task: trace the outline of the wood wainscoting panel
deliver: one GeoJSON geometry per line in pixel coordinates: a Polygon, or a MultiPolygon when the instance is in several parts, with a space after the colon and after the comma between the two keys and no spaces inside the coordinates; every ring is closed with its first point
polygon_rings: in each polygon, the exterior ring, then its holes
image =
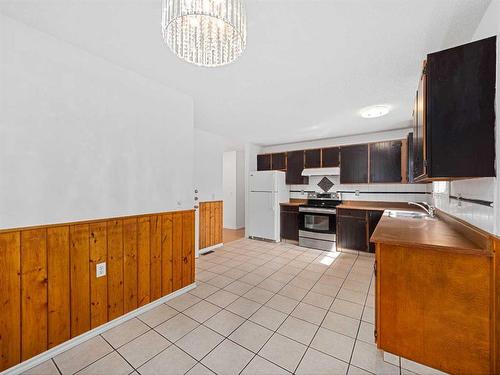
{"type": "Polygon", "coordinates": [[[90,278],[91,328],[94,328],[108,321],[108,288],[107,290],[108,281],[107,276],[96,278],[96,268],[99,263],[107,262],[107,226],[106,222],[90,223],[90,239],[89,243],[90,251],[90,278]]]}
{"type": "Polygon", "coordinates": [[[137,308],[138,304],[137,296],[138,290],[138,275],[137,252],[137,218],[131,218],[123,220],[123,245],[124,267],[123,278],[124,276],[124,312],[127,313],[137,308]]]}
{"type": "Polygon", "coordinates": [[[20,232],[12,232],[8,233],[0,234],[0,283],[1,287],[0,300],[0,371],[19,363],[21,359],[21,296],[20,292],[21,288],[21,275],[20,232]]]}
{"type": "Polygon", "coordinates": [[[90,275],[89,228],[89,224],[70,225],[70,251],[71,295],[71,336],[74,337],[86,332],[90,329],[90,275]]]}
{"type": "Polygon", "coordinates": [[[162,225],[161,229],[162,233],[161,238],[162,238],[161,245],[161,253],[162,275],[162,294],[164,295],[168,294],[172,292],[172,256],[173,234],[173,219],[172,214],[167,214],[162,216],[162,225]]]}
{"type": "Polygon", "coordinates": [[[176,290],[182,288],[182,251],[183,229],[183,222],[182,213],[175,213],[173,216],[173,242],[174,242],[172,250],[172,279],[173,289],[176,290]]]}
{"type": "Polygon", "coordinates": [[[48,281],[48,348],[51,348],[71,338],[70,302],[70,235],[68,225],[59,227],[47,228],[47,259],[48,281]]]}
{"type": "Polygon", "coordinates": [[[162,224],[160,215],[151,215],[150,218],[150,256],[151,261],[150,270],[151,300],[155,300],[161,297],[162,293],[162,274],[161,251],[161,228],[162,224]]]}
{"type": "Polygon", "coordinates": [[[194,234],[195,230],[194,225],[194,212],[182,212],[182,227],[183,231],[182,236],[182,287],[189,285],[194,282],[194,234]]]}
{"type": "Polygon", "coordinates": [[[223,201],[211,201],[207,202],[200,202],[199,207],[199,248],[201,249],[213,246],[223,242],[223,201]]]}
{"type": "Polygon", "coordinates": [[[47,298],[48,294],[47,281],[47,262],[46,239],[46,229],[42,228],[40,229],[34,229],[21,232],[21,302],[22,354],[21,359],[26,360],[48,349],[48,344],[47,339],[48,335],[47,326],[48,319],[47,298]]]}
{"type": "Polygon", "coordinates": [[[137,244],[138,290],[138,306],[140,307],[150,302],[150,266],[151,262],[150,245],[150,217],[145,216],[138,219],[137,244]]]}
{"type": "Polygon", "coordinates": [[[108,319],[112,320],[124,314],[124,310],[123,295],[124,295],[123,278],[123,220],[112,220],[107,222],[107,243],[108,251],[107,266],[108,288],[108,319]]]}
{"type": "Polygon", "coordinates": [[[194,282],[194,210],[162,213],[24,228],[0,230],[0,372],[61,343],[119,317],[124,314],[194,282]],[[98,278],[96,274],[97,264],[106,262],[107,274],[98,278]]]}

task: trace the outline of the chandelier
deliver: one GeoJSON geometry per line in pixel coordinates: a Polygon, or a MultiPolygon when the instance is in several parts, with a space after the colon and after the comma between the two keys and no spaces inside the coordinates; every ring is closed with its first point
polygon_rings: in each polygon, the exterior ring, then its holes
{"type": "Polygon", "coordinates": [[[162,26],[163,38],[173,52],[180,58],[196,65],[212,67],[224,65],[232,62],[242,54],[246,44],[246,15],[243,0],[163,0],[162,13],[162,26]]]}

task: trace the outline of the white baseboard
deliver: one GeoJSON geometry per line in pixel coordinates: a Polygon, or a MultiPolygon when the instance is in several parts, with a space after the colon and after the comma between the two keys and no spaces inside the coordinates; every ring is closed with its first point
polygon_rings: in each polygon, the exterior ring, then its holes
{"type": "Polygon", "coordinates": [[[195,288],[197,283],[193,283],[185,287],[168,295],[162,297],[150,303],[128,313],[98,327],[86,332],[44,352],[2,372],[1,375],[18,375],[48,360],[53,357],[86,341],[137,316],[158,306],[195,288]]]}
{"type": "Polygon", "coordinates": [[[223,246],[223,243],[221,243],[205,248],[199,250],[199,254],[203,254],[216,249],[223,246]]]}

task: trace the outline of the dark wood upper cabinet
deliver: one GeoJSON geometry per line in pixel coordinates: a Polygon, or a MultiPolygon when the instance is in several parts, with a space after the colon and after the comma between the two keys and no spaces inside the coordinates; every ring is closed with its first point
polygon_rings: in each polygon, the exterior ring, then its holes
{"type": "Polygon", "coordinates": [[[415,137],[414,143],[415,151],[414,165],[416,180],[448,179],[474,177],[495,177],[495,114],[494,110],[496,75],[496,37],[492,37],[428,55],[425,69],[419,86],[417,119],[414,133],[415,137]]]}
{"type": "Polygon", "coordinates": [[[368,145],[365,144],[358,145],[342,146],[340,149],[341,158],[340,167],[340,183],[343,184],[368,183],[368,145]]]}
{"type": "Polygon", "coordinates": [[[271,170],[271,154],[259,154],[261,155],[257,155],[257,170],[260,171],[271,170]]]}
{"type": "Polygon", "coordinates": [[[412,183],[414,182],[413,177],[414,179],[414,168],[413,139],[413,133],[410,132],[407,137],[407,158],[406,162],[407,164],[407,181],[408,183],[412,183]]]}
{"type": "Polygon", "coordinates": [[[273,153],[271,156],[271,169],[274,170],[286,170],[286,153],[273,153]]]}
{"type": "Polygon", "coordinates": [[[322,167],[339,167],[340,165],[340,148],[338,147],[331,147],[329,148],[324,148],[321,150],[322,154],[322,167]]]}
{"type": "MultiPolygon", "coordinates": [[[[414,166],[413,171],[414,179],[422,178],[426,174],[425,163],[426,165],[425,145],[426,115],[426,84],[427,78],[425,73],[423,73],[420,79],[417,92],[414,113],[413,149],[414,157],[414,166]]],[[[425,72],[425,64],[424,66],[423,72],[425,72]]]]}
{"type": "Polygon", "coordinates": [[[308,149],[310,150],[305,150],[305,168],[320,168],[321,166],[321,149],[308,149]]]}
{"type": "Polygon", "coordinates": [[[370,182],[375,183],[400,183],[402,180],[402,141],[387,141],[374,143],[369,145],[370,155],[370,182]]]}
{"type": "Polygon", "coordinates": [[[305,160],[305,154],[303,150],[298,151],[293,151],[287,152],[287,159],[286,182],[288,184],[297,184],[295,185],[304,184],[308,184],[309,180],[308,177],[302,176],[302,172],[304,168],[305,160]]]}

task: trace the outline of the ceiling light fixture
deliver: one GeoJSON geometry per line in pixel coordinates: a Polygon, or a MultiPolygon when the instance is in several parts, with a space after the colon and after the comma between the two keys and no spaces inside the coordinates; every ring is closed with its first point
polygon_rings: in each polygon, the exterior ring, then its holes
{"type": "Polygon", "coordinates": [[[246,45],[246,14],[243,0],[163,0],[162,11],[162,28],[163,38],[173,52],[180,58],[195,65],[211,67],[229,64],[241,55],[246,45]]]}
{"type": "Polygon", "coordinates": [[[375,118],[383,116],[389,113],[390,109],[391,108],[387,105],[376,105],[368,107],[361,109],[360,113],[363,118],[375,118]]]}

